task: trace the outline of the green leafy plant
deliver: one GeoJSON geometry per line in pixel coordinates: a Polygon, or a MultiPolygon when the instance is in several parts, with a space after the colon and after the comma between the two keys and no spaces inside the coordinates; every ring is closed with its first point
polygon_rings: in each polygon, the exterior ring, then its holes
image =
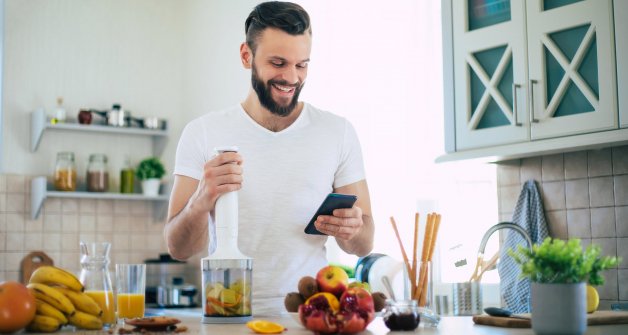
{"type": "Polygon", "coordinates": [[[152,178],[156,178],[158,179],[162,178],[165,173],[165,169],[161,161],[156,157],[148,157],[140,162],[136,170],[136,175],[140,180],[144,180],[152,178]]]}
{"type": "Polygon", "coordinates": [[[587,282],[592,285],[601,285],[605,282],[601,271],[615,267],[621,262],[621,258],[605,256],[600,257],[601,249],[598,245],[590,245],[583,250],[580,239],[571,239],[566,242],[562,240],[547,238],[540,245],[536,244],[530,249],[519,246],[517,254],[511,248],[508,253],[522,269],[522,277],[529,278],[532,282],[543,283],[574,283],[587,282]]]}

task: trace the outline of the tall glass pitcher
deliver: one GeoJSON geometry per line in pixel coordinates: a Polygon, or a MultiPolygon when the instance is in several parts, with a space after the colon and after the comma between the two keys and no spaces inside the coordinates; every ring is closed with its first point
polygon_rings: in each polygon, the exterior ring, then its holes
{"type": "Polygon", "coordinates": [[[110,277],[108,266],[110,262],[109,255],[111,243],[107,242],[86,242],[80,241],[81,259],[81,267],[80,280],[85,287],[85,293],[93,298],[101,307],[103,311],[101,318],[105,327],[113,327],[116,323],[114,300],[112,284],[110,277]]]}

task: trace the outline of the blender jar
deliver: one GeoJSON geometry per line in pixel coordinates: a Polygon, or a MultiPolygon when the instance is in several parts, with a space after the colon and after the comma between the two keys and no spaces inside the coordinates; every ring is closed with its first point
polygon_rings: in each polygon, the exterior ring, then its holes
{"type": "Polygon", "coordinates": [[[205,258],[201,260],[203,285],[202,290],[203,298],[202,302],[204,323],[242,323],[252,319],[251,301],[252,275],[252,259],[223,259],[219,260],[213,259],[205,258]]]}

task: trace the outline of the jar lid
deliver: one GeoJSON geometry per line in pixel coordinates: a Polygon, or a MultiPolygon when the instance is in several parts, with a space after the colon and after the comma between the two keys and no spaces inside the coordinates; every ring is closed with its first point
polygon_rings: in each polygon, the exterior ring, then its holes
{"type": "Polygon", "coordinates": [[[90,162],[97,161],[101,161],[106,163],[107,161],[107,156],[104,154],[92,154],[89,156],[89,160],[90,162]]]}
{"type": "Polygon", "coordinates": [[[58,152],[57,155],[58,158],[69,158],[73,160],[74,158],[74,153],[72,152],[58,152]]]}

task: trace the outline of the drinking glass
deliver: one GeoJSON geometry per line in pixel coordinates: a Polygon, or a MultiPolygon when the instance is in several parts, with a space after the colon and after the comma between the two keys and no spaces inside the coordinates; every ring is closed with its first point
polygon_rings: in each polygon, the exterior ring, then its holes
{"type": "Polygon", "coordinates": [[[140,318],[144,316],[145,304],[145,292],[146,264],[116,264],[116,275],[117,311],[119,319],[132,318],[140,318]]]}

